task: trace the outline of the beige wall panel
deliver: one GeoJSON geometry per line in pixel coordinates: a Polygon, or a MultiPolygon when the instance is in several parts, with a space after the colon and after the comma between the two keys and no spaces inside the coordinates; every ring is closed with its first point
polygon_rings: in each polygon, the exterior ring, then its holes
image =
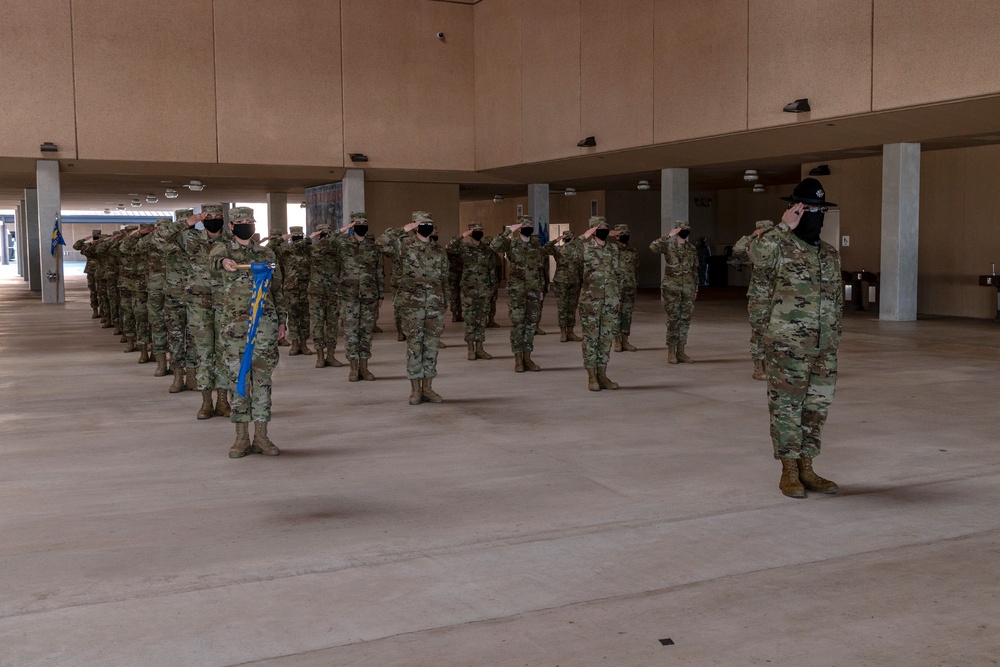
{"type": "Polygon", "coordinates": [[[749,32],[748,125],[751,129],[867,112],[871,110],[871,42],[872,0],[750,0],[749,32]],[[781,111],[784,105],[798,98],[808,98],[812,109],[810,114],[792,114],[781,111]]]}
{"type": "Polygon", "coordinates": [[[459,226],[459,187],[455,184],[431,184],[409,183],[367,182],[365,186],[365,205],[373,234],[380,234],[390,227],[401,227],[410,222],[412,212],[419,210],[431,213],[439,233],[442,245],[457,234],[459,226]]]}
{"type": "Polygon", "coordinates": [[[3,52],[3,62],[0,68],[0,95],[4,97],[3,111],[0,115],[0,155],[8,157],[31,157],[76,158],[76,145],[73,106],[73,73],[71,43],[70,0],[39,0],[34,2],[5,2],[0,10],[0,46],[3,52]],[[39,145],[46,141],[56,143],[61,150],[57,153],[40,154],[39,145]]]}
{"type": "Polygon", "coordinates": [[[607,214],[605,190],[597,191],[579,191],[575,197],[566,197],[561,194],[554,194],[550,196],[550,224],[568,224],[572,232],[577,235],[586,232],[589,226],[588,222],[591,215],[592,202],[597,201],[598,214],[603,216],[607,214]]]}
{"type": "Polygon", "coordinates": [[[878,110],[1000,92],[1000,69],[996,65],[1000,58],[1000,4],[994,0],[961,0],[957,2],[943,2],[939,0],[874,0],[874,66],[873,107],[878,110]]]}
{"type": "Polygon", "coordinates": [[[581,85],[580,108],[581,136],[596,135],[600,152],[653,144],[653,55],[653,0],[581,0],[581,85]]]}
{"type": "Polygon", "coordinates": [[[520,29],[522,0],[484,0],[474,6],[475,30],[476,154],[476,168],[480,170],[521,163],[521,62],[520,29]]]}
{"type": "Polygon", "coordinates": [[[659,143],[747,130],[747,0],[655,0],[655,29],[654,142],[659,143]]]}
{"type": "Polygon", "coordinates": [[[73,26],[79,155],[80,159],[207,162],[216,162],[216,120],[213,39],[213,10],[211,0],[175,0],[165,3],[142,0],[90,0],[73,4],[73,26]]]}
{"type": "Polygon", "coordinates": [[[468,223],[475,221],[482,223],[485,235],[490,236],[495,236],[501,233],[504,226],[512,225],[516,222],[517,206],[521,205],[526,212],[528,207],[526,195],[522,197],[506,197],[501,203],[495,203],[491,200],[462,201],[460,208],[460,229],[464,231],[468,223]]]}
{"type": "MultiPolygon", "coordinates": [[[[921,178],[918,291],[917,313],[955,316],[968,315],[963,308],[963,294],[979,290],[985,304],[992,304],[996,294],[984,294],[988,289],[977,287],[974,281],[968,286],[974,266],[962,267],[967,240],[966,223],[966,150],[947,151],[925,152],[921,154],[921,178]]],[[[976,316],[983,317],[991,313],[979,312],[976,316]]]]}
{"type": "MultiPolygon", "coordinates": [[[[582,149],[575,146],[585,135],[580,128],[580,0],[546,0],[542,2],[532,1],[523,3],[521,30],[522,90],[522,153],[524,162],[529,163],[585,154],[597,149],[582,149]]],[[[600,147],[601,138],[597,138],[600,147]]]]}
{"type": "MultiPolygon", "coordinates": [[[[865,270],[879,272],[881,254],[882,156],[869,157],[829,162],[832,174],[819,177],[829,200],[838,203],[840,214],[840,236],[850,236],[850,246],[839,248],[843,269],[849,271],[865,270]]],[[[817,163],[803,164],[802,173],[804,179],[817,163]]],[[[782,196],[786,196],[793,188],[788,186],[782,196]]]]}
{"type": "Polygon", "coordinates": [[[629,245],[637,250],[639,263],[638,278],[639,287],[654,287],[660,284],[661,276],[661,269],[658,257],[649,250],[649,244],[660,236],[660,192],[651,190],[646,192],[632,191],[606,191],[607,218],[609,225],[628,224],[630,234],[629,245]]]}
{"type": "Polygon", "coordinates": [[[227,163],[256,164],[343,165],[343,134],[341,89],[340,0],[286,0],[277,4],[271,0],[215,0],[215,12],[219,161],[227,163]]]}
{"type": "MultiPolygon", "coordinates": [[[[994,318],[996,313],[996,290],[978,285],[978,276],[991,273],[994,263],[1000,269],[1000,227],[997,223],[1000,218],[1000,201],[997,197],[997,183],[1000,178],[1000,146],[964,149],[966,159],[964,176],[965,190],[964,217],[961,233],[956,235],[961,241],[953,273],[958,277],[963,316],[994,318]]],[[[955,234],[953,218],[947,217],[937,222],[951,234],[955,234]]]]}
{"type": "Polygon", "coordinates": [[[342,0],[345,152],[362,152],[370,157],[367,167],[428,169],[471,170],[475,168],[473,33],[473,7],[469,5],[418,0],[342,0]],[[439,30],[447,35],[443,41],[435,37],[439,30]]]}

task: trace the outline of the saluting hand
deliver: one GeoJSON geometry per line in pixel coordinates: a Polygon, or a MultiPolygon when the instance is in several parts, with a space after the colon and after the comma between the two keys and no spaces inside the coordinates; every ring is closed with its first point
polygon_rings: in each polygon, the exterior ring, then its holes
{"type": "Polygon", "coordinates": [[[801,220],[801,217],[805,209],[805,205],[801,203],[796,203],[785,212],[782,216],[782,220],[792,231],[796,228],[801,220]]]}

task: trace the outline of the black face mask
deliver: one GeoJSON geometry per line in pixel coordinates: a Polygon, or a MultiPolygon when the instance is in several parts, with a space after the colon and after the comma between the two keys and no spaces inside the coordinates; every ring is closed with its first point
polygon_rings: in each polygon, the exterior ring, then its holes
{"type": "Polygon", "coordinates": [[[688,238],[690,234],[690,230],[686,229],[682,229],[678,234],[678,236],[682,239],[686,239],[688,238]]]}
{"type": "Polygon", "coordinates": [[[825,214],[821,212],[813,212],[805,211],[801,217],[799,223],[793,231],[795,235],[808,244],[815,246],[819,244],[820,238],[820,232],[823,225],[825,214]]]}
{"type": "Polygon", "coordinates": [[[605,241],[608,237],[611,229],[605,228],[597,228],[594,235],[600,240],[605,241]]]}
{"type": "Polygon", "coordinates": [[[434,227],[433,223],[419,223],[417,228],[417,232],[420,236],[425,237],[430,237],[433,231],[434,227]]]}
{"type": "Polygon", "coordinates": [[[296,234],[291,236],[292,241],[301,241],[304,237],[304,235],[300,234],[296,234]]]}
{"type": "Polygon", "coordinates": [[[474,240],[479,241],[483,238],[484,234],[485,233],[481,230],[476,230],[472,231],[471,236],[474,240]]]}
{"type": "Polygon", "coordinates": [[[519,229],[519,233],[524,236],[526,237],[530,237],[532,235],[533,231],[533,227],[523,227],[519,229]]]}
{"type": "Polygon", "coordinates": [[[212,219],[207,219],[203,220],[205,228],[208,232],[215,234],[221,232],[225,221],[221,218],[214,218],[212,219]]]}
{"type": "Polygon", "coordinates": [[[432,242],[437,243],[439,239],[438,235],[436,234],[435,234],[431,236],[430,239],[432,242]]]}
{"type": "Polygon", "coordinates": [[[617,240],[623,244],[627,244],[628,241],[630,237],[628,234],[620,234],[617,240]]]}
{"type": "Polygon", "coordinates": [[[368,230],[368,225],[362,225],[356,224],[353,228],[356,235],[360,236],[364,236],[368,230]]]}
{"type": "Polygon", "coordinates": [[[255,226],[252,224],[233,224],[233,234],[238,238],[242,240],[248,240],[255,234],[255,226]]]}

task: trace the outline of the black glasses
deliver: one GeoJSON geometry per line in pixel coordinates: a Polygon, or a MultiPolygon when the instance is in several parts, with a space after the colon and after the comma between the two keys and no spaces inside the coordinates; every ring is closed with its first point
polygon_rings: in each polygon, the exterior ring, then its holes
{"type": "MultiPolygon", "coordinates": [[[[821,206],[809,205],[803,204],[806,211],[813,213],[824,213],[828,212],[829,208],[825,206],[821,206]]],[[[787,205],[787,209],[790,209],[797,204],[802,202],[794,202],[787,205]]]]}

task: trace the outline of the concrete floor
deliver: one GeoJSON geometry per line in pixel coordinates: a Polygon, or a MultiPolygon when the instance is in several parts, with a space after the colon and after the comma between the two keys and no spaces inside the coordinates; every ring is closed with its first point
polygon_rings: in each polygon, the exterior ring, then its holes
{"type": "MultiPolygon", "coordinates": [[[[409,407],[402,344],[389,332],[377,336],[371,369],[379,381],[348,384],[346,369],[314,369],[312,358],[283,356],[275,374],[273,435],[282,456],[227,459],[234,429],[227,419],[196,421],[198,393],[167,394],[168,378],[156,378],[90,317],[82,276],[68,278],[66,306],[42,305],[5,266],[0,286],[0,665],[253,665],[280,666],[625,665],[970,666],[1000,661],[1000,451],[997,447],[996,396],[1000,325],[982,321],[933,320],[892,324],[850,312],[841,353],[841,378],[816,469],[841,484],[840,496],[789,500],[776,489],[780,467],[771,457],[764,384],[750,379],[745,311],[740,301],[701,301],[696,307],[688,351],[699,363],[668,367],[658,302],[646,297],[637,309],[633,339],[641,351],[614,355],[608,372],[623,390],[588,393],[578,345],[541,337],[534,356],[544,372],[513,374],[506,328],[489,330],[486,348],[496,360],[467,362],[460,326],[448,323],[436,386],[446,403],[409,407]]],[[[542,324],[556,333],[554,306],[548,304],[542,324]]]]}

